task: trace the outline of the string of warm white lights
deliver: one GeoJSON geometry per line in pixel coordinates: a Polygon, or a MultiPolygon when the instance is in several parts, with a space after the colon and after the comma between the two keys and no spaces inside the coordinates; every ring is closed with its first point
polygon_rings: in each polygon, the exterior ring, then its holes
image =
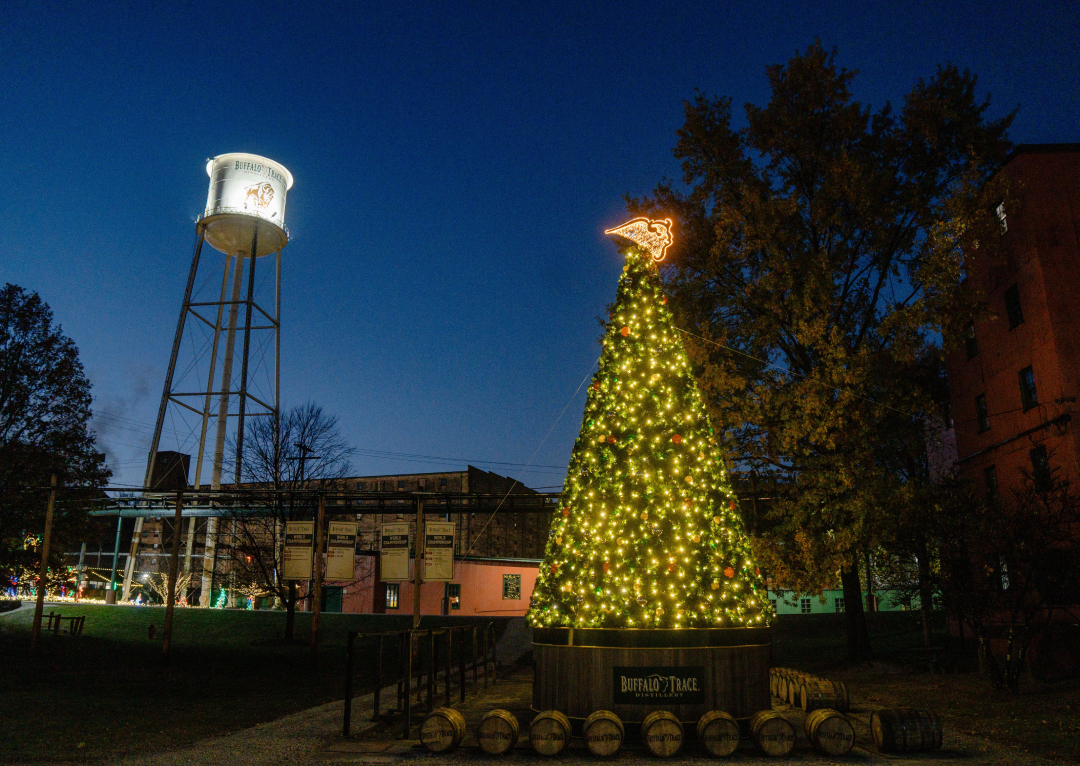
{"type": "MultiPolygon", "coordinates": [[[[581,429],[572,455],[559,510],[554,517],[529,616],[534,625],[585,627],[709,627],[761,625],[767,623],[763,582],[754,561],[707,411],[665,298],[653,250],[632,241],[624,246],[626,262],[606,329],[599,367],[590,387],[581,429]]],[[[613,231],[624,241],[638,229],[656,233],[646,225],[629,232],[625,226],[613,231]]]]}

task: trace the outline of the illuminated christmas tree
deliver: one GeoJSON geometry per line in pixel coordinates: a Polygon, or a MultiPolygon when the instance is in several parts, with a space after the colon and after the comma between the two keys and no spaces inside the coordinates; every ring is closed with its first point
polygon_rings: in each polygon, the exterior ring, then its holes
{"type": "Polygon", "coordinates": [[[672,628],[763,626],[768,623],[767,597],[738,512],[737,500],[680,336],[675,329],[656,265],[671,242],[670,222],[638,218],[610,231],[627,259],[604,336],[598,371],[592,381],[580,431],[572,454],[559,509],[554,516],[529,615],[534,626],[672,628]]]}

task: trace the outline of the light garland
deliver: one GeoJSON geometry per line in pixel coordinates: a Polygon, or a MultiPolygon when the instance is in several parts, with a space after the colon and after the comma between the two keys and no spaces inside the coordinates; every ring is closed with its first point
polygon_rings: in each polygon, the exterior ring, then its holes
{"type": "Polygon", "coordinates": [[[670,243],[669,228],[644,218],[612,230],[624,247],[626,262],[605,332],[599,369],[590,387],[581,429],[573,450],[559,510],[553,516],[544,558],[528,613],[533,626],[670,628],[756,626],[768,624],[769,615],[762,607],[765,587],[753,558],[713,430],[681,339],[675,330],[656,266],[657,225],[666,237],[659,257],[670,243]],[[628,240],[632,234],[645,239],[643,244],[628,240]]]}

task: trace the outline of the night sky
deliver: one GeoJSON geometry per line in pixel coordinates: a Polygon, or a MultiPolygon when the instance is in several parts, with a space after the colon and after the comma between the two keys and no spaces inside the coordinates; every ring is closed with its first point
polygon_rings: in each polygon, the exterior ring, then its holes
{"type": "Polygon", "coordinates": [[[340,417],[343,433],[359,451],[352,464],[356,474],[449,470],[473,463],[543,488],[561,485],[584,403],[583,382],[599,355],[597,318],[614,296],[622,259],[601,232],[626,219],[623,194],[646,195],[661,178],[682,176],[671,153],[685,100],[700,91],[761,104],[768,98],[765,66],[784,62],[816,38],[839,51],[839,64],[859,71],[854,94],[876,107],[900,98],[940,63],[953,62],[978,74],[995,118],[1019,106],[1011,137],[1025,143],[1080,142],[1080,6],[1066,0],[1034,3],[318,3],[5,3],[0,23],[0,278],[40,293],[78,348],[95,393],[95,426],[119,484],[140,484],[194,241],[194,224],[207,199],[206,157],[235,151],[258,153],[284,164],[296,177],[285,214],[294,238],[283,253],[282,400],[287,405],[313,400],[340,417]]]}

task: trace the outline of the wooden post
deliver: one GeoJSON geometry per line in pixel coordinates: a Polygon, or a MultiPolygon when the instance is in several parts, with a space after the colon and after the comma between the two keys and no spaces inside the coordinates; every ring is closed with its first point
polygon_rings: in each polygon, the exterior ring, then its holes
{"type": "Polygon", "coordinates": [[[171,545],[169,579],[167,593],[167,598],[162,645],[163,660],[167,662],[170,656],[171,640],[178,573],[178,562],[181,532],[183,500],[183,491],[177,491],[174,516],[174,526],[171,545]]]}
{"type": "Polygon", "coordinates": [[[427,685],[427,711],[430,712],[434,710],[434,697],[435,677],[437,669],[436,653],[435,634],[433,628],[428,628],[428,662],[427,685]]]}
{"type": "Polygon", "coordinates": [[[445,676],[445,707],[451,706],[451,677],[452,655],[453,642],[452,641],[452,630],[448,628],[445,632],[446,638],[446,653],[444,670],[445,676]]]}
{"type": "Polygon", "coordinates": [[[467,629],[463,627],[460,630],[460,638],[458,642],[459,677],[460,697],[460,701],[464,703],[466,696],[466,673],[465,650],[465,638],[467,634],[467,629]]]}
{"type": "Polygon", "coordinates": [[[378,721],[380,712],[380,697],[383,684],[383,670],[384,634],[380,633],[378,637],[378,644],[375,673],[375,684],[373,698],[373,715],[371,721],[378,721]]]}
{"type": "Polygon", "coordinates": [[[416,499],[417,513],[415,551],[413,609],[413,630],[419,626],[421,619],[422,564],[424,557],[425,544],[424,525],[424,508],[422,496],[418,495],[416,499]]]}
{"type": "MultiPolygon", "coordinates": [[[[343,726],[343,738],[350,738],[353,689],[354,657],[354,641],[357,635],[356,631],[348,631],[347,637],[345,688],[343,726]]],[[[376,717],[378,710],[378,693],[376,689],[375,705],[376,717]]]]}
{"type": "Polygon", "coordinates": [[[319,639],[319,619],[321,603],[321,592],[323,577],[323,563],[322,559],[323,543],[323,533],[325,510],[325,494],[321,485],[319,495],[316,528],[313,589],[312,598],[311,658],[311,664],[314,669],[317,665],[317,659],[319,639]]]}
{"type": "Polygon", "coordinates": [[[48,557],[50,548],[56,490],[57,478],[54,473],[51,478],[51,488],[48,501],[42,547],[40,570],[37,588],[37,596],[32,631],[32,649],[36,651],[39,647],[42,617],[47,584],[48,557]]]}

